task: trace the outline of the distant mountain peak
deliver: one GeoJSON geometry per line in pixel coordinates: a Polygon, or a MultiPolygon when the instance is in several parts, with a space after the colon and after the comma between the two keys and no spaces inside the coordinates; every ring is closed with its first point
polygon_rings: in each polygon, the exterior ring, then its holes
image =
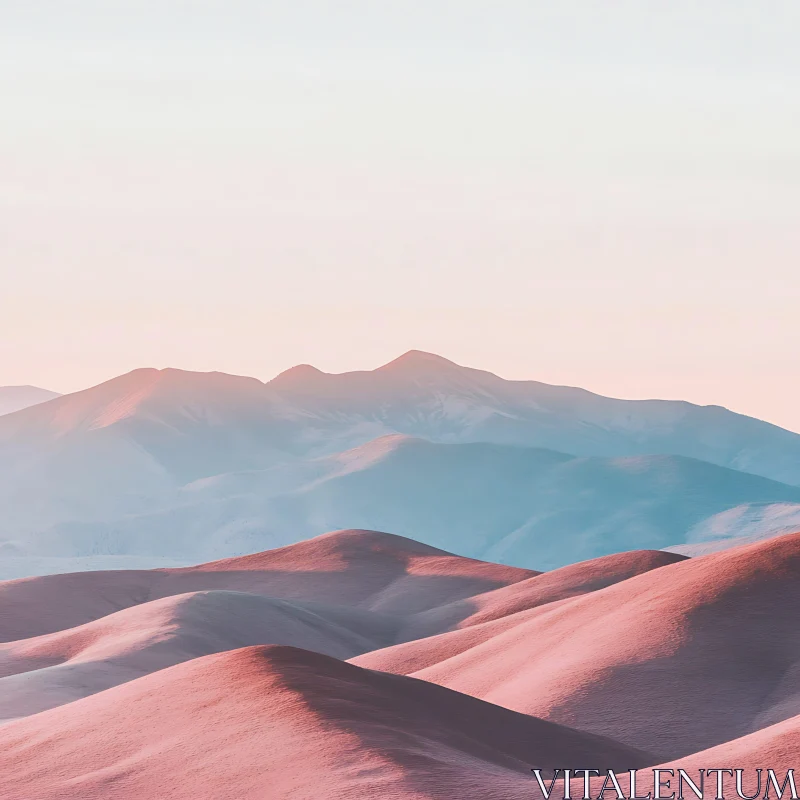
{"type": "Polygon", "coordinates": [[[300,364],[283,371],[270,381],[268,383],[274,387],[295,387],[299,385],[304,384],[326,374],[312,365],[308,364],[300,364]]]}
{"type": "Polygon", "coordinates": [[[418,350],[410,350],[404,354],[378,368],[378,371],[389,372],[444,371],[461,370],[465,368],[439,355],[418,350]]]}
{"type": "Polygon", "coordinates": [[[15,385],[11,386],[0,386],[0,415],[12,413],[34,405],[40,404],[59,397],[59,393],[54,392],[31,385],[15,385]]]}

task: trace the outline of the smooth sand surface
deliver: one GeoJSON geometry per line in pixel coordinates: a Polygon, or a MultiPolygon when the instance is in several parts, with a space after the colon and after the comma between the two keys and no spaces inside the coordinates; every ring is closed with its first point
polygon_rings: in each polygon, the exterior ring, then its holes
{"type": "Polygon", "coordinates": [[[284,798],[298,799],[371,797],[392,798],[456,797],[462,800],[522,800],[531,789],[530,765],[553,769],[566,759],[625,768],[631,764],[645,765],[652,756],[603,738],[512,712],[416,679],[373,672],[318,654],[293,648],[272,646],[247,648],[199,658],[47,712],[0,727],[0,770],[6,800],[148,800],[284,798]]]}
{"type": "Polygon", "coordinates": [[[638,551],[598,559],[542,574],[465,559],[390,534],[347,530],[265,553],[182,569],[61,575],[0,583],[0,625],[7,640],[0,645],[0,760],[3,800],[336,800],[525,800],[538,795],[530,768],[642,769],[645,783],[653,765],[694,769],[723,765],[785,769],[797,765],[800,724],[800,533],[692,559],[662,552],[638,551]]]}
{"type": "Polygon", "coordinates": [[[800,628],[796,622],[800,602],[800,533],[671,564],[582,596],[559,601],[460,630],[370,653],[354,660],[362,666],[420,677],[513,709],[616,738],[660,754],[664,761],[708,748],[800,713],[800,628]]]}

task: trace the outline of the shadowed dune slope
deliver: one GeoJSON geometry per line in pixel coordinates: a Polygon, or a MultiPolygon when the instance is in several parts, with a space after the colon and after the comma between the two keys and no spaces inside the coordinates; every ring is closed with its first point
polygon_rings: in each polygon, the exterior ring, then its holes
{"type": "Polygon", "coordinates": [[[685,560],[686,556],[660,551],[631,551],[582,562],[541,574],[514,584],[460,601],[431,609],[408,618],[398,633],[397,644],[352,659],[353,663],[370,668],[401,674],[410,674],[437,664],[491,639],[528,619],[522,612],[599,590],[657,568],[685,560]]]}
{"type": "MultiPolygon", "coordinates": [[[[781,722],[711,748],[656,766],[661,769],[672,769],[676,777],[678,769],[683,769],[698,787],[702,787],[706,798],[717,796],[717,775],[713,773],[704,775],[699,772],[714,769],[743,770],[743,793],[753,797],[763,798],[768,787],[771,799],[779,796],[766,771],[773,768],[779,787],[784,783],[788,769],[793,768],[797,773],[797,766],[800,762],[800,716],[795,716],[781,722]],[[762,772],[760,780],[756,772],[759,768],[762,772]]],[[[654,784],[653,767],[637,771],[637,796],[653,791],[654,784]]],[[[723,797],[737,798],[735,775],[722,774],[723,797]]],[[[662,773],[662,779],[671,781],[671,786],[662,790],[662,795],[668,797],[672,791],[677,791],[678,779],[662,773]]],[[[581,797],[583,793],[583,779],[572,781],[571,790],[573,797],[581,797]]],[[[602,777],[590,781],[590,795],[596,798],[602,787],[602,777]]],[[[618,777],[625,796],[631,796],[629,780],[625,772],[618,777]]],[[[695,798],[695,794],[684,784],[684,798],[695,798]]],[[[791,798],[790,786],[786,786],[783,798],[791,798]]],[[[542,797],[541,792],[535,791],[530,797],[542,797]]],[[[795,773],[795,785],[799,789],[797,777],[795,773]]]]}
{"type": "Polygon", "coordinates": [[[520,800],[532,796],[529,767],[598,764],[620,768],[645,764],[653,757],[605,739],[505,710],[418,680],[374,672],[300,649],[273,646],[249,648],[200,658],[0,728],[0,770],[6,800],[131,800],[216,798],[220,800],[318,800],[323,785],[326,800],[363,796],[411,800],[443,796],[465,800],[520,800]]]}
{"type": "Polygon", "coordinates": [[[656,568],[684,560],[685,556],[667,552],[640,550],[611,555],[578,563],[540,574],[519,582],[477,596],[447,604],[415,615],[403,628],[399,637],[401,641],[418,639],[456,628],[463,628],[506,617],[516,613],[563,599],[593,592],[656,568]]]}
{"type": "Polygon", "coordinates": [[[209,591],[174,596],[131,607],[73,629],[0,645],[0,720],[22,717],[70,702],[178,663],[210,654],[260,644],[292,645],[343,659],[382,646],[392,640],[397,624],[393,617],[337,606],[281,600],[239,592],[209,591]]]}
{"type": "MultiPolygon", "coordinates": [[[[704,751],[687,756],[677,763],[663,765],[675,768],[681,767],[689,770],[708,769],[710,765],[732,765],[736,768],[751,770],[774,768],[777,774],[791,766],[796,769],[800,761],[800,716],[795,716],[783,721],[704,751]]],[[[747,793],[752,794],[748,785],[747,793]]]]}
{"type": "Polygon", "coordinates": [[[578,598],[567,599],[490,622],[363,656],[355,662],[367,667],[415,675],[516,710],[540,716],[646,748],[666,760],[709,748],[800,713],[800,630],[796,621],[800,598],[800,533],[673,564],[578,598]]]}
{"type": "Polygon", "coordinates": [[[334,532],[284,548],[189,568],[142,571],[88,572],[37,577],[0,583],[0,603],[4,611],[0,621],[0,641],[13,641],[72,628],[129,607],[167,596],[207,590],[237,591],[285,599],[337,605],[395,615],[409,615],[520,581],[537,573],[531,571],[467,559],[392,534],[351,530],[334,532]]]}

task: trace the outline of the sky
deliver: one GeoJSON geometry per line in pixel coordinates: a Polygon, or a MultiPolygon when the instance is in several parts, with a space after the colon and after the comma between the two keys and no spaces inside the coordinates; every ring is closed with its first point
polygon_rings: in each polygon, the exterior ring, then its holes
{"type": "Polygon", "coordinates": [[[70,392],[141,366],[227,371],[267,379],[296,363],[311,363],[327,371],[373,368],[414,347],[503,375],[583,387],[620,398],[664,397],[719,404],[800,431],[800,47],[800,5],[794,0],[431,0],[375,1],[163,0],[0,0],[0,385],[29,384],[70,392]]]}

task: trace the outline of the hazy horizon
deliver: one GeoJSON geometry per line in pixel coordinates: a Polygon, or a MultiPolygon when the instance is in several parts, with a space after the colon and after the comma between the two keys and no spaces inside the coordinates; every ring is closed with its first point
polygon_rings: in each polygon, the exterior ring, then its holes
{"type": "Polygon", "coordinates": [[[304,361],[330,372],[373,368],[414,347],[508,377],[577,386],[614,397],[675,399],[717,404],[800,431],[797,368],[800,223],[800,6],[793,2],[621,3],[428,0],[424,3],[227,2],[72,2],[68,8],[51,0],[21,4],[0,0],[0,165],[4,176],[0,191],[0,385],[31,384],[60,391],[73,391],[141,366],[227,371],[265,379],[304,361]]]}

